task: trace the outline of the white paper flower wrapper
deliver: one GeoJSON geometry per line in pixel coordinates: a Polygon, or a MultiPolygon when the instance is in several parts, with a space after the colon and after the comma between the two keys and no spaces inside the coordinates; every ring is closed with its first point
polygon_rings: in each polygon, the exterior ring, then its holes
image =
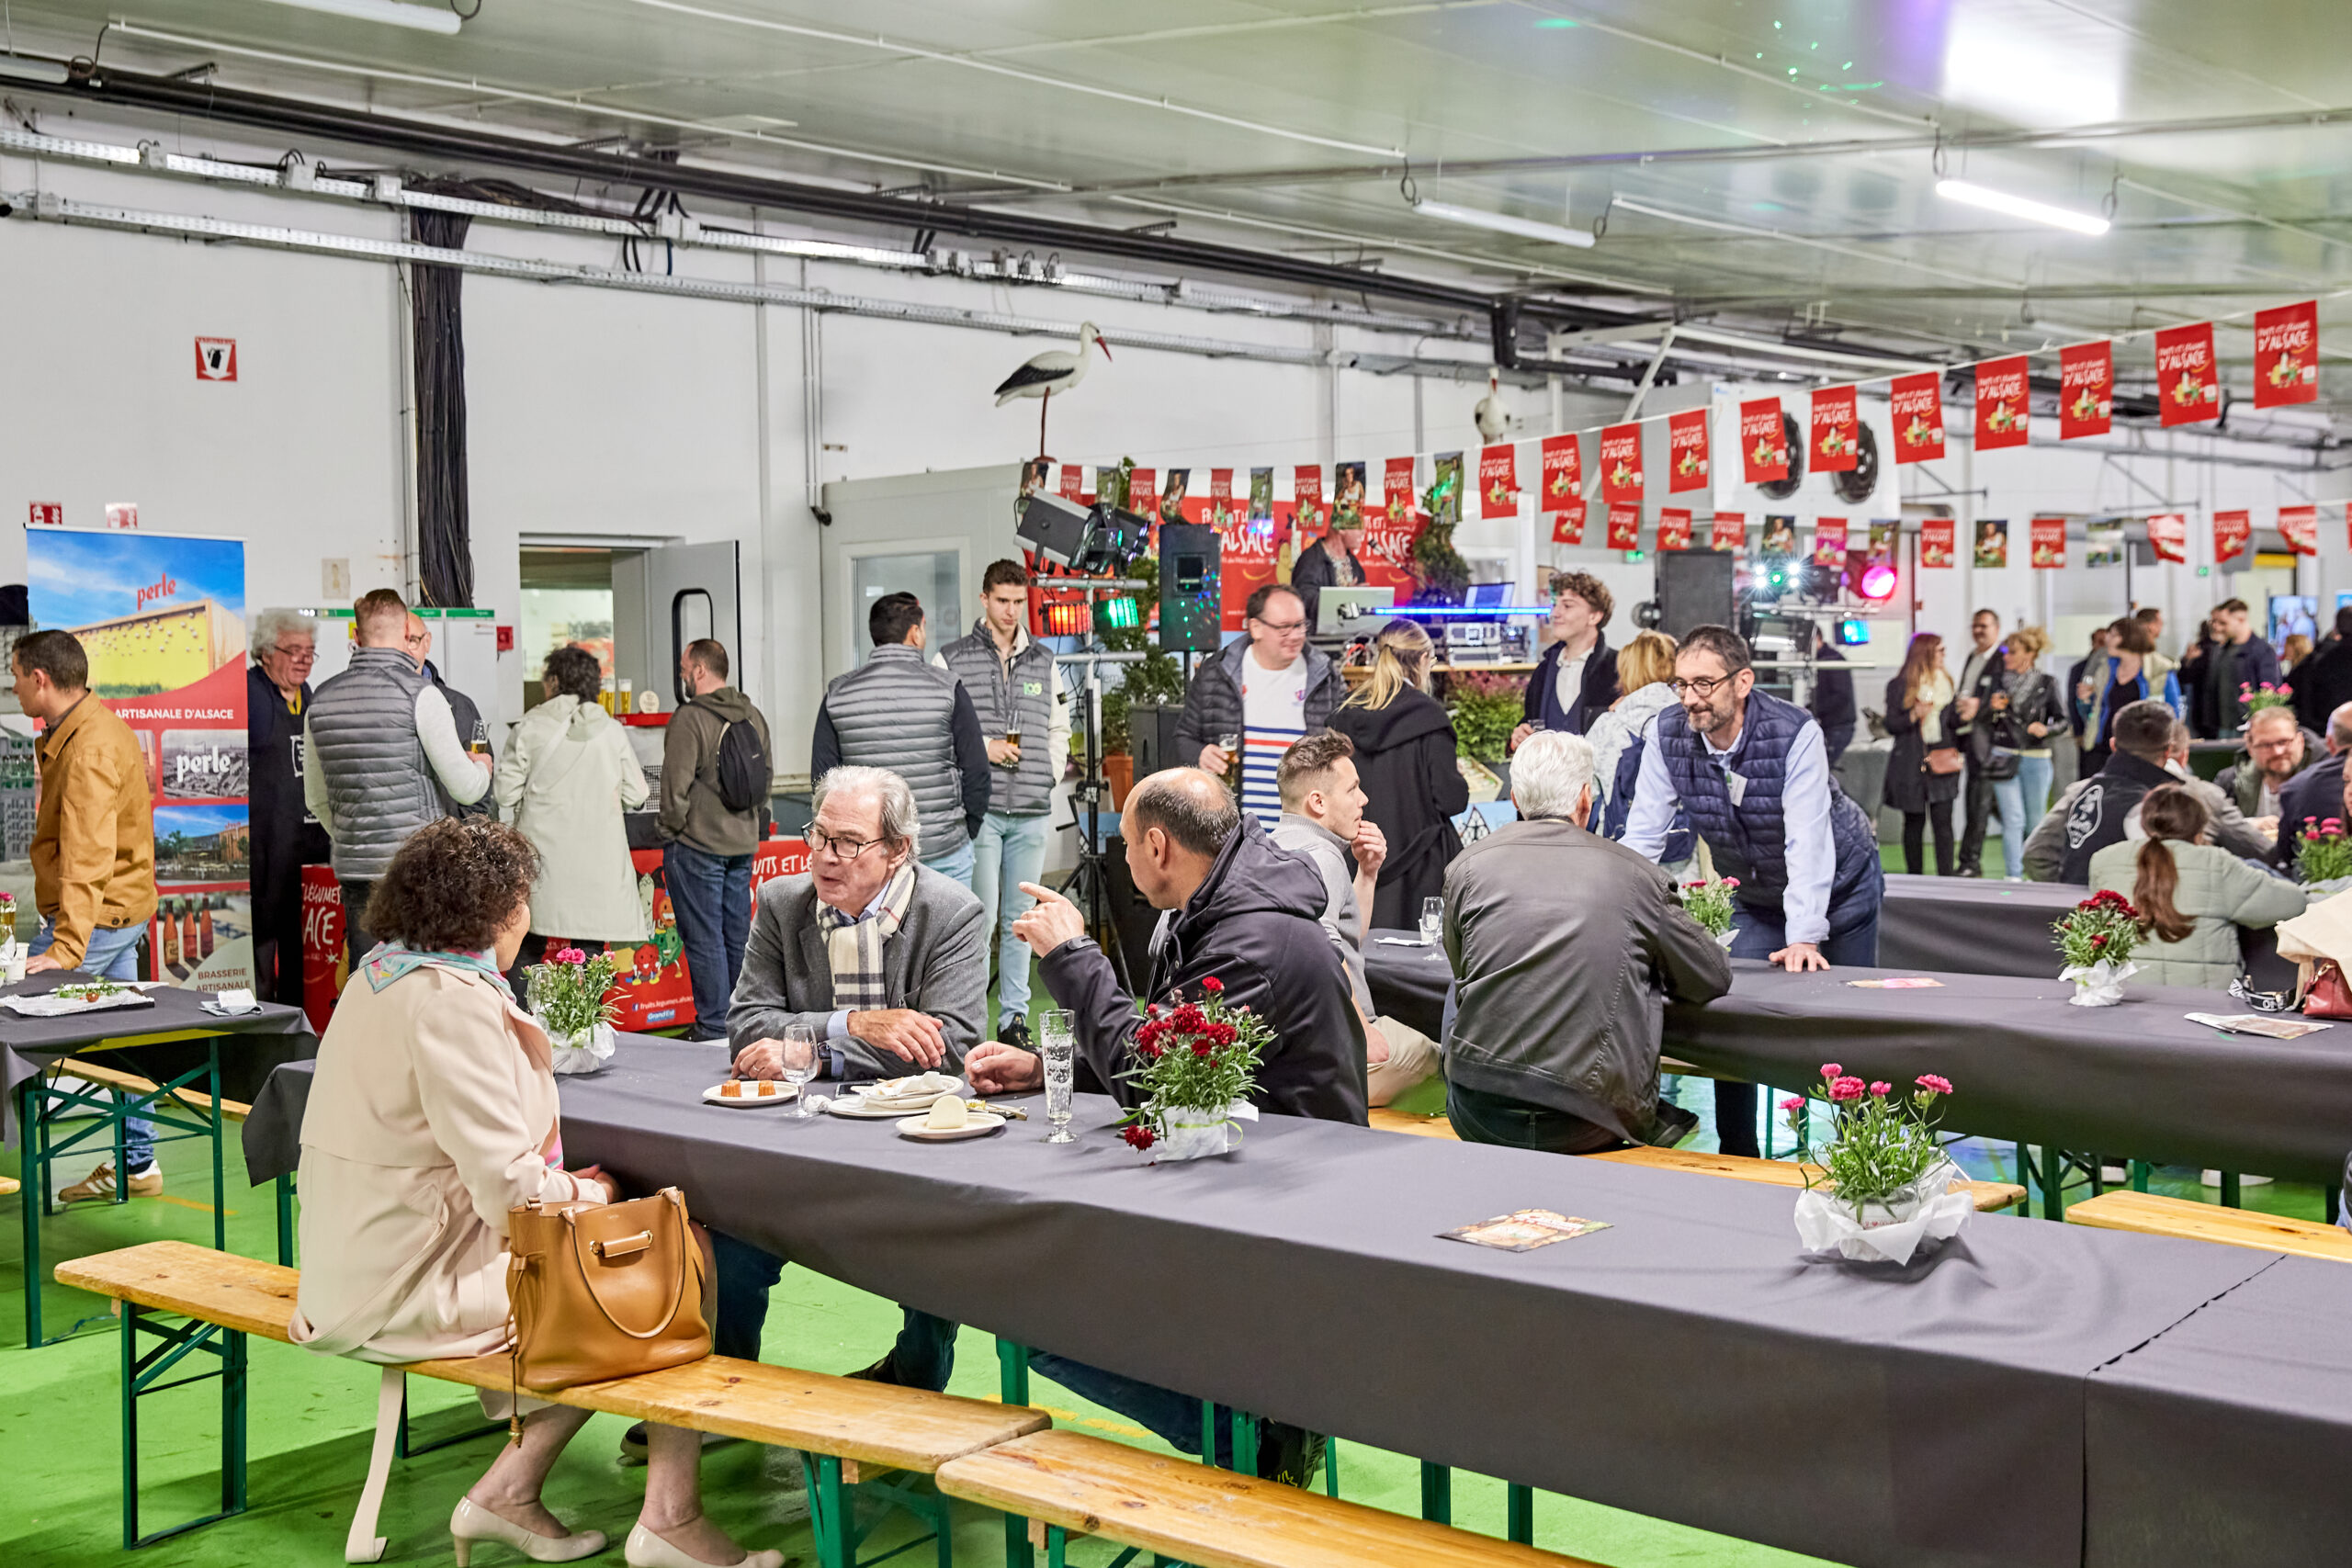
{"type": "Polygon", "coordinates": [[[1717,944],[1728,952],[1738,935],[1736,927],[1714,935],[1713,939],[1717,944]]]}
{"type": "Polygon", "coordinates": [[[2077,990],[2069,1004],[2088,1007],[2116,1006],[2122,1000],[2124,981],[2138,971],[2136,964],[2127,961],[2119,966],[2107,959],[2094,964],[2070,966],[2063,970],[2060,978],[2075,982],[2077,990]]]}
{"type": "Polygon", "coordinates": [[[558,1075],[588,1075],[601,1070],[614,1055],[616,1047],[615,1032],[609,1024],[599,1024],[591,1030],[569,1036],[549,1033],[549,1041],[552,1051],[551,1070],[558,1075]]]}
{"type": "Polygon", "coordinates": [[[1247,1101],[1236,1101],[1220,1111],[1173,1107],[1162,1114],[1163,1134],[1150,1149],[1151,1163],[1174,1162],[1221,1156],[1240,1144],[1241,1129],[1233,1123],[1238,1120],[1256,1121],[1257,1108],[1247,1101]]]}
{"type": "Polygon", "coordinates": [[[1863,1205],[1865,1218],[1857,1220],[1853,1208],[1825,1188],[1809,1189],[1797,1195],[1794,1218],[1800,1238],[1807,1251],[1834,1250],[1849,1260],[1907,1263],[1923,1245],[1945,1240],[1956,1234],[1973,1213],[1973,1201],[1960,1170],[1947,1159],[1925,1173],[1914,1186],[1915,1199],[1891,1211],[1874,1202],[1863,1205]]]}

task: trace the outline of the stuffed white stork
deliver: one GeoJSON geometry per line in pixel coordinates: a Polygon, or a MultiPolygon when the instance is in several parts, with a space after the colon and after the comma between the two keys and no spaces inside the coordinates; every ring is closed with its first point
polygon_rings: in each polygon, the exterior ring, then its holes
{"type": "Polygon", "coordinates": [[[1081,322],[1078,332],[1078,350],[1054,350],[1043,352],[1030,358],[996,389],[996,403],[999,407],[1016,398],[1034,397],[1041,400],[1040,426],[1040,456],[1045,453],[1046,417],[1051,395],[1074,387],[1083,379],[1088,367],[1086,350],[1091,346],[1101,349],[1108,360],[1112,355],[1094,323],[1081,322]]]}
{"type": "Polygon", "coordinates": [[[1500,398],[1498,368],[1490,368],[1488,393],[1474,408],[1474,422],[1483,438],[1489,443],[1498,442],[1510,432],[1512,415],[1510,406],[1500,398]]]}

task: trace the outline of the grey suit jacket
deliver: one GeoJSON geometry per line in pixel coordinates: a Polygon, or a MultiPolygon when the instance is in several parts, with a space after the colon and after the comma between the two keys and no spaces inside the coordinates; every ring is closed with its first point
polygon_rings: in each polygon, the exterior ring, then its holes
{"type": "MultiPolygon", "coordinates": [[[[947,1047],[942,1070],[956,1072],[983,1027],[988,971],[987,931],[979,901],[968,889],[917,863],[915,894],[900,928],[884,948],[888,1006],[927,1012],[941,1022],[947,1047]]],[[[823,934],[816,919],[817,893],[810,874],[772,880],[762,888],[742,968],[728,1013],[730,1046],[737,1052],[756,1040],[779,1037],[785,1024],[797,1019],[813,1024],[820,1038],[836,1006],[823,934]]],[[[898,1077],[914,1069],[889,1052],[856,1040],[840,1041],[846,1079],[898,1077]]]]}

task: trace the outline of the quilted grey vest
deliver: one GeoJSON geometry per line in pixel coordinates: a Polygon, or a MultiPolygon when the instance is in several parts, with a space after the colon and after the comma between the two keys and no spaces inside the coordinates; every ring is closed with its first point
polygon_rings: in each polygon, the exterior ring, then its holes
{"type": "Polygon", "coordinates": [[[919,857],[928,859],[953,852],[967,841],[960,775],[956,770],[952,729],[956,678],[947,671],[928,664],[920,649],[901,644],[876,647],[866,666],[833,680],[824,699],[846,764],[884,768],[898,773],[912,791],[920,818],[919,857]]]}
{"type": "Polygon", "coordinates": [[[348,669],[319,687],[307,717],[311,744],[306,765],[322,769],[334,818],[332,863],[338,877],[370,880],[383,874],[394,852],[413,832],[444,815],[417,729],[414,702],[429,681],[402,650],[390,648],[356,648],[348,669]]]}
{"type": "Polygon", "coordinates": [[[1020,730],[1022,759],[1018,768],[991,768],[991,810],[1013,816],[1041,816],[1048,810],[1061,760],[1049,757],[1046,740],[1051,716],[1052,651],[1034,637],[1012,659],[1009,674],[986,622],[979,622],[967,637],[947,644],[939,653],[974,702],[984,737],[1001,739],[1009,729],[1020,730]]]}

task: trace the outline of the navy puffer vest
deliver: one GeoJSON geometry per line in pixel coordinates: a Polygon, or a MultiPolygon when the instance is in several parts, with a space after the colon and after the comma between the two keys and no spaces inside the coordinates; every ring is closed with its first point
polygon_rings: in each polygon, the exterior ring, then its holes
{"type": "MultiPolygon", "coordinates": [[[[1657,720],[1657,739],[1674,785],[1701,837],[1707,842],[1718,874],[1738,877],[1737,902],[1761,908],[1778,907],[1789,884],[1782,793],[1788,755],[1801,728],[1814,722],[1807,711],[1760,692],[1748,696],[1739,740],[1719,767],[1679,705],[1662,710],[1657,720]],[[1734,807],[1724,774],[1724,766],[1747,779],[1741,804],[1734,807]]],[[[1879,860],[1875,834],[1867,815],[1838,785],[1833,774],[1828,784],[1832,798],[1831,823],[1836,865],[1829,902],[1833,907],[1865,882],[1879,860]]]]}

